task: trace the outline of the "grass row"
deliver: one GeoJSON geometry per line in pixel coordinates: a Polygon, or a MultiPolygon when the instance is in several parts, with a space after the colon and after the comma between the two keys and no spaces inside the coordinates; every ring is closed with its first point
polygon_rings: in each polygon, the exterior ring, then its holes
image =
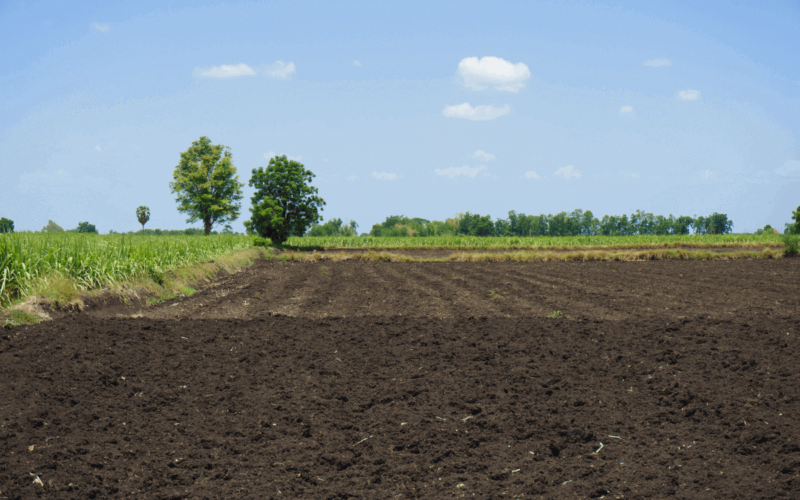
{"type": "Polygon", "coordinates": [[[559,237],[555,236],[535,237],[480,237],[464,236],[430,237],[292,237],[286,242],[287,246],[302,248],[321,248],[408,249],[484,250],[489,249],[530,250],[565,250],[579,248],[601,247],[605,249],[661,248],[691,247],[695,248],[729,246],[752,247],[771,247],[783,245],[780,235],[725,234],[723,235],[645,235],[623,236],[571,236],[559,237]]]}
{"type": "Polygon", "coordinates": [[[339,252],[333,253],[307,252],[286,252],[279,255],[278,259],[285,262],[294,261],[308,262],[319,261],[342,261],[346,260],[382,262],[530,262],[534,261],[549,262],[625,261],[670,260],[722,260],[745,259],[774,259],[783,258],[787,253],[783,250],[764,248],[763,250],[722,251],[670,249],[626,250],[608,250],[604,249],[571,251],[524,251],[496,252],[472,252],[460,251],[441,258],[427,257],[413,257],[408,255],[392,253],[388,251],[373,251],[354,253],[339,252]]]}

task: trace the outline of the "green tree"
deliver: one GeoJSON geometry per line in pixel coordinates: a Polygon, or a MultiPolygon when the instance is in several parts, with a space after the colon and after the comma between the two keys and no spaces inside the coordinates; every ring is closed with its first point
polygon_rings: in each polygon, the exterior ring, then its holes
{"type": "Polygon", "coordinates": [[[137,219],[142,226],[143,230],[145,225],[149,220],[150,216],[150,209],[146,206],[139,206],[136,210],[137,219]]]}
{"type": "Polygon", "coordinates": [[[318,189],[309,185],[315,175],[302,164],[283,155],[272,157],[266,169],[260,167],[253,169],[249,185],[257,190],[252,198],[251,219],[244,224],[247,228],[277,244],[282,244],[291,236],[302,236],[310,226],[320,221],[322,208],[325,204],[324,200],[318,196],[318,189]]]}
{"type": "Polygon", "coordinates": [[[42,232],[51,233],[64,232],[64,229],[53,221],[49,220],[47,225],[42,228],[42,232]]]}
{"type": "Polygon", "coordinates": [[[91,224],[88,222],[79,222],[78,227],[73,231],[80,233],[93,233],[97,234],[98,232],[96,229],[95,225],[91,224]]]}
{"type": "Polygon", "coordinates": [[[178,210],[189,215],[187,222],[192,223],[199,220],[203,222],[205,234],[208,235],[215,224],[231,222],[239,216],[241,206],[239,202],[242,198],[242,184],[238,180],[229,147],[221,145],[213,145],[208,137],[203,136],[183,153],[173,175],[174,181],[170,183],[171,193],[177,193],[178,210]]]}
{"type": "Polygon", "coordinates": [[[334,218],[323,224],[316,224],[312,226],[307,235],[310,236],[342,236],[346,237],[358,235],[357,230],[358,224],[352,220],[345,224],[340,218],[334,218]]]}
{"type": "Polygon", "coordinates": [[[790,232],[794,234],[800,234],[800,207],[799,205],[792,215],[792,220],[795,220],[794,224],[790,226],[790,232]]]}
{"type": "Polygon", "coordinates": [[[11,220],[4,217],[0,219],[0,233],[9,233],[14,232],[14,222],[11,220]]]}

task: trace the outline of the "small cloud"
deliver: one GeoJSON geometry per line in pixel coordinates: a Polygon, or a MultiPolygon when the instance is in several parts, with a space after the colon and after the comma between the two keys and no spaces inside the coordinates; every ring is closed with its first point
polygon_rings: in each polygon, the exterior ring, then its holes
{"type": "Polygon", "coordinates": [[[686,100],[695,100],[699,98],[700,96],[700,91],[696,90],[692,90],[691,89],[687,90],[683,90],[678,92],[678,95],[681,99],[686,100]]]}
{"type": "Polygon", "coordinates": [[[358,178],[359,177],[355,175],[351,175],[347,177],[346,176],[346,180],[351,182],[357,180],[358,178]]]}
{"type": "Polygon", "coordinates": [[[582,175],[582,173],[576,170],[573,165],[569,165],[564,167],[561,167],[555,171],[553,175],[562,177],[566,179],[575,178],[580,178],[582,175]]]}
{"type": "Polygon", "coordinates": [[[490,161],[495,159],[495,155],[486,152],[482,150],[477,150],[470,156],[473,158],[482,161],[490,161]]]}
{"type": "Polygon", "coordinates": [[[93,27],[99,31],[103,32],[107,32],[111,29],[110,28],[108,24],[94,23],[93,23],[93,27]]]}
{"type": "MultiPolygon", "coordinates": [[[[269,160],[273,158],[273,157],[280,156],[273,151],[268,151],[270,152],[264,153],[263,158],[269,160]]],[[[295,156],[287,155],[287,159],[295,161],[299,161],[302,160],[302,156],[295,156]]]]}
{"type": "Polygon", "coordinates": [[[699,173],[699,174],[702,179],[708,179],[716,177],[716,173],[710,170],[704,170],[699,173]]]}
{"type": "Polygon", "coordinates": [[[361,62],[357,60],[353,60],[353,65],[357,67],[362,67],[362,63],[361,62]]]}
{"type": "Polygon", "coordinates": [[[287,78],[292,75],[296,73],[296,67],[294,63],[290,62],[286,63],[280,60],[278,60],[270,66],[268,70],[268,74],[273,77],[280,78],[287,78]]]}
{"type": "Polygon", "coordinates": [[[493,120],[510,112],[510,108],[507,104],[501,108],[490,105],[480,105],[473,108],[468,102],[463,104],[451,106],[446,106],[443,111],[444,117],[462,118],[475,121],[480,121],[493,120]]]}
{"type": "Polygon", "coordinates": [[[624,114],[631,113],[635,110],[634,109],[632,106],[626,105],[627,106],[622,106],[619,111],[619,112],[624,114]]]}
{"type": "Polygon", "coordinates": [[[525,171],[524,177],[527,179],[538,179],[542,178],[535,172],[536,171],[530,170],[526,172],[525,171]]]}
{"type": "Polygon", "coordinates": [[[99,152],[102,152],[102,150],[100,146],[98,145],[96,145],[94,149],[99,152]]]}
{"type": "Polygon", "coordinates": [[[395,173],[381,172],[379,172],[373,171],[371,175],[375,178],[377,179],[388,180],[392,181],[397,179],[398,177],[395,173]]]}
{"type": "Polygon", "coordinates": [[[637,173],[633,172],[619,171],[619,175],[622,176],[627,177],[638,178],[641,176],[637,173]]]}
{"type": "Polygon", "coordinates": [[[254,70],[243,62],[237,65],[226,65],[214,66],[207,68],[196,68],[193,73],[195,77],[210,78],[229,78],[243,76],[255,76],[256,74],[254,70]]]}
{"type": "Polygon", "coordinates": [[[524,80],[528,79],[531,75],[529,68],[522,62],[514,64],[501,58],[490,56],[480,58],[474,57],[468,57],[461,60],[458,66],[458,72],[462,79],[465,86],[473,90],[485,90],[489,84],[499,91],[517,92],[524,87],[524,80]]]}
{"type": "Polygon", "coordinates": [[[785,162],[782,166],[775,169],[775,173],[782,176],[787,177],[800,178],[800,161],[796,160],[790,160],[785,162]]]}
{"type": "Polygon", "coordinates": [[[655,67],[660,67],[671,66],[671,60],[664,58],[656,58],[658,59],[645,60],[642,64],[646,66],[655,67]]]}
{"type": "Polygon", "coordinates": [[[474,178],[477,176],[480,171],[486,169],[486,166],[481,165],[474,167],[470,167],[466,165],[459,167],[451,167],[444,169],[435,169],[435,174],[442,176],[447,176],[452,179],[457,176],[464,176],[474,178]]]}

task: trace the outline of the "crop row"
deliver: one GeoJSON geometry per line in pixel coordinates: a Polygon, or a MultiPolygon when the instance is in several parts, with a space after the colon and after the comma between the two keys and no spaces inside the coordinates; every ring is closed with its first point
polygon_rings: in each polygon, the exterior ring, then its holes
{"type": "Polygon", "coordinates": [[[194,263],[213,259],[230,252],[252,247],[253,237],[232,235],[218,235],[206,237],[188,236],[143,236],[76,234],[72,233],[43,234],[37,233],[11,233],[0,235],[0,304],[5,304],[18,297],[26,296],[36,281],[58,274],[73,279],[80,289],[91,289],[107,283],[139,277],[148,276],[157,281],[161,280],[165,271],[194,263]]]}

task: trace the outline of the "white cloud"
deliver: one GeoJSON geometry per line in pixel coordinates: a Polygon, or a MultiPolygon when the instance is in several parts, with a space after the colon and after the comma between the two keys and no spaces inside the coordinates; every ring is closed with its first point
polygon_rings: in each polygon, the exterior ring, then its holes
{"type": "Polygon", "coordinates": [[[632,113],[634,110],[635,109],[631,106],[627,105],[626,106],[622,106],[619,111],[620,113],[624,113],[624,114],[628,113],[632,113]]]}
{"type": "Polygon", "coordinates": [[[227,78],[243,76],[256,76],[255,70],[243,63],[235,65],[226,65],[214,66],[207,68],[197,68],[193,71],[195,76],[206,78],[227,78]]]}
{"type": "MultiPolygon", "coordinates": [[[[263,154],[264,159],[270,160],[271,159],[276,156],[281,156],[272,151],[263,154]]],[[[298,161],[298,162],[302,160],[302,156],[295,156],[287,155],[287,159],[291,160],[298,161]]]]}
{"type": "Polygon", "coordinates": [[[362,67],[362,63],[360,61],[356,60],[354,60],[353,63],[354,66],[358,67],[362,67]]]}
{"type": "Polygon", "coordinates": [[[471,156],[472,158],[477,159],[481,161],[490,161],[495,159],[495,155],[486,152],[482,150],[476,150],[471,156]]]}
{"type": "Polygon", "coordinates": [[[700,177],[704,179],[708,179],[716,177],[716,173],[710,170],[704,170],[699,173],[700,177]]]}
{"type": "Polygon", "coordinates": [[[395,180],[399,177],[394,173],[382,172],[379,172],[373,171],[371,175],[375,178],[377,179],[390,180],[395,180]]]}
{"type": "Polygon", "coordinates": [[[287,78],[292,75],[296,73],[296,68],[294,63],[290,62],[286,63],[280,60],[278,60],[270,66],[268,70],[268,74],[273,77],[280,78],[287,78]]]}
{"type": "Polygon", "coordinates": [[[98,145],[96,145],[94,149],[99,152],[102,152],[102,150],[100,146],[98,145]]]}
{"type": "Polygon", "coordinates": [[[642,65],[653,67],[658,67],[671,66],[671,60],[664,58],[653,59],[644,61],[642,65]]]}
{"type": "Polygon", "coordinates": [[[553,175],[562,177],[566,179],[575,178],[580,178],[582,175],[582,173],[576,170],[571,164],[567,166],[561,167],[555,171],[553,175]]]}
{"type": "Polygon", "coordinates": [[[463,104],[451,106],[446,106],[443,111],[444,117],[463,118],[475,121],[493,120],[510,112],[510,108],[507,104],[500,108],[490,105],[480,105],[473,108],[468,102],[463,104]]]}
{"type": "Polygon", "coordinates": [[[516,92],[525,86],[523,82],[531,76],[530,70],[523,62],[515,64],[498,57],[487,56],[480,59],[476,57],[468,57],[461,60],[458,66],[458,72],[462,79],[465,86],[473,90],[485,90],[489,84],[498,90],[516,92]]]}
{"type": "Polygon", "coordinates": [[[486,169],[486,166],[481,165],[474,167],[470,167],[465,165],[460,167],[451,167],[444,169],[435,169],[435,174],[442,176],[447,176],[451,178],[451,179],[457,176],[464,176],[474,178],[477,176],[480,171],[486,169]]]}
{"type": "Polygon", "coordinates": [[[111,29],[110,28],[108,24],[94,23],[93,23],[93,27],[99,31],[103,32],[107,32],[111,29]]]}
{"type": "Polygon", "coordinates": [[[779,175],[787,177],[800,178],[800,161],[796,160],[790,160],[785,162],[782,166],[775,169],[775,173],[779,175]]]}
{"type": "Polygon", "coordinates": [[[684,100],[697,100],[700,96],[700,91],[696,90],[688,89],[677,92],[679,97],[684,100]]]}
{"type": "Polygon", "coordinates": [[[535,171],[531,170],[526,172],[525,171],[524,177],[527,179],[539,179],[541,178],[535,171]]]}
{"type": "Polygon", "coordinates": [[[346,180],[351,182],[357,180],[358,178],[359,177],[355,175],[351,175],[347,177],[346,176],[346,180]]]}

